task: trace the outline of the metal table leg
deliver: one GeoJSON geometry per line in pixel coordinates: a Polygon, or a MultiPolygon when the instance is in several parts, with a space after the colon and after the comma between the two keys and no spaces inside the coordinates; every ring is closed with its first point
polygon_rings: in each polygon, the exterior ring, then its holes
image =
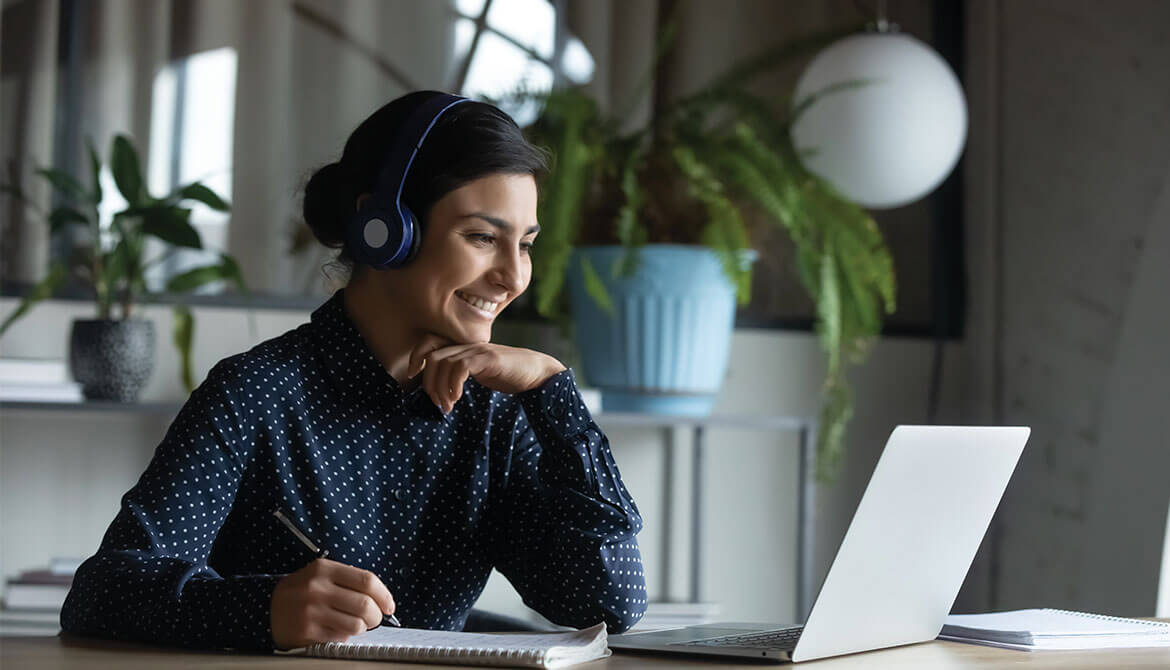
{"type": "Polygon", "coordinates": [[[702,548],[703,471],[704,429],[702,425],[696,424],[693,431],[692,482],[692,508],[691,569],[690,600],[693,604],[701,602],[702,548]]]}
{"type": "Polygon", "coordinates": [[[812,515],[813,505],[813,483],[815,463],[815,423],[809,422],[800,428],[800,456],[798,494],[796,596],[796,612],[795,621],[802,623],[806,621],[812,601],[813,531],[812,515]]]}
{"type": "Polygon", "coordinates": [[[662,501],[663,505],[663,517],[661,539],[662,545],[660,601],[671,602],[672,548],[672,529],[674,522],[673,506],[674,500],[674,428],[668,425],[664,427],[664,439],[663,472],[664,472],[662,501]]]}

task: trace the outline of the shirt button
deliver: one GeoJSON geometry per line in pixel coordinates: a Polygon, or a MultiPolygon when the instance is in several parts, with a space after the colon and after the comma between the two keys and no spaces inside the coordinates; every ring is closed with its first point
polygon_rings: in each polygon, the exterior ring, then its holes
{"type": "Polygon", "coordinates": [[[395,498],[399,501],[406,501],[409,497],[408,493],[406,490],[399,488],[400,489],[395,489],[393,494],[395,498]]]}
{"type": "Polygon", "coordinates": [[[397,568],[396,572],[398,576],[404,576],[406,573],[406,568],[400,567],[398,568],[397,568]]]}

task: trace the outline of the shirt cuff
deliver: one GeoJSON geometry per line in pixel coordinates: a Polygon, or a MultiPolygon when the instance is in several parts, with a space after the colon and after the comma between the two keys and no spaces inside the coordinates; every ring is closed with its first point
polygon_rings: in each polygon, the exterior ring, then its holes
{"type": "Polygon", "coordinates": [[[271,628],[271,604],[273,591],[283,575],[241,575],[218,579],[192,579],[183,587],[182,598],[189,616],[186,622],[197,630],[187,632],[197,638],[203,638],[204,645],[256,651],[271,651],[274,647],[271,628]]]}
{"type": "Polygon", "coordinates": [[[567,368],[548,379],[539,387],[520,393],[519,398],[526,415],[538,436],[549,434],[564,436],[574,436],[594,425],[592,417],[577,388],[572,368],[567,368]]]}

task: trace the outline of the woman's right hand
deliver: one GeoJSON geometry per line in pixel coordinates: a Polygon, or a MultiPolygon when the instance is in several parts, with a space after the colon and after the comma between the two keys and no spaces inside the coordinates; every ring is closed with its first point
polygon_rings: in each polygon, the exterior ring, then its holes
{"type": "Polygon", "coordinates": [[[274,588],[271,605],[271,627],[274,646],[279,649],[290,649],[328,641],[345,641],[349,637],[381,625],[383,614],[393,614],[396,606],[388,589],[373,572],[322,558],[313,561],[303,568],[282,578],[274,588]]]}

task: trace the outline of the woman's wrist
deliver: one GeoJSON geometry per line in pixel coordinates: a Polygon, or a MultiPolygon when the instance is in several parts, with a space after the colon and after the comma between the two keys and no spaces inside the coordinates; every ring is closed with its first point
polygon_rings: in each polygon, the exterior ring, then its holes
{"type": "Polygon", "coordinates": [[[545,354],[547,361],[545,372],[540,380],[528,390],[539,388],[545,384],[553,377],[565,371],[567,367],[554,357],[545,354]]]}

